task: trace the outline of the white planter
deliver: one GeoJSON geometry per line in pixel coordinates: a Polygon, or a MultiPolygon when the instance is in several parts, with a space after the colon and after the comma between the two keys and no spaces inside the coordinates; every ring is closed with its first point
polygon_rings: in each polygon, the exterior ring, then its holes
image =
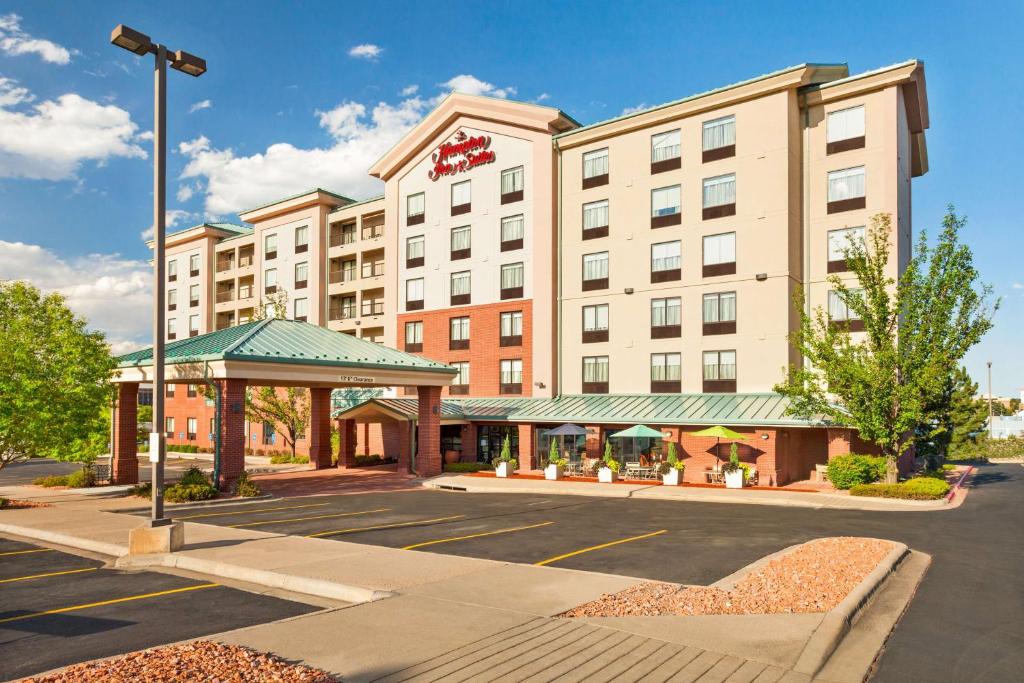
{"type": "Polygon", "coordinates": [[[507,478],[511,476],[513,472],[510,462],[505,461],[499,463],[496,468],[496,476],[500,478],[507,478]]]}
{"type": "Polygon", "coordinates": [[[741,468],[734,471],[724,473],[726,488],[743,488],[745,471],[741,468]]]}
{"type": "Polygon", "coordinates": [[[663,485],[668,486],[679,486],[682,482],[682,475],[683,471],[673,468],[671,468],[668,473],[662,475],[663,485]]]}
{"type": "Polygon", "coordinates": [[[564,468],[561,466],[551,465],[547,465],[544,471],[546,481],[547,480],[557,481],[562,479],[564,475],[564,468]]]}
{"type": "Polygon", "coordinates": [[[600,483],[612,483],[617,481],[618,473],[607,467],[602,466],[598,470],[598,479],[600,483]]]}

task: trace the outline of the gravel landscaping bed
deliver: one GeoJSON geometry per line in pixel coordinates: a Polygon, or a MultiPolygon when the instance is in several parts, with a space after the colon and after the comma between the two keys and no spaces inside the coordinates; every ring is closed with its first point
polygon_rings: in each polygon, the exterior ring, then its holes
{"type": "Polygon", "coordinates": [[[568,617],[757,614],[824,612],[834,608],[863,580],[894,547],[890,542],[858,537],[836,537],[812,541],[781,557],[774,559],[740,579],[731,591],[710,587],[685,587],[668,583],[648,582],[576,607],[559,616],[568,617]]]}
{"type": "Polygon", "coordinates": [[[169,682],[268,683],[328,683],[337,680],[323,671],[302,665],[294,665],[274,656],[239,646],[231,646],[205,641],[196,642],[135,652],[104,661],[74,665],[52,674],[24,679],[19,683],[63,683],[82,682],[133,683],[139,681],[169,682]]]}

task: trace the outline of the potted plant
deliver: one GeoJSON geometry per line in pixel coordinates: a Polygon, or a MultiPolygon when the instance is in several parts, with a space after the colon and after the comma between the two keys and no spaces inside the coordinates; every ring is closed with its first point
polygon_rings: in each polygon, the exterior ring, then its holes
{"type": "Polygon", "coordinates": [[[505,436],[499,457],[493,460],[492,463],[496,472],[496,476],[500,478],[507,478],[511,476],[519,463],[511,455],[511,446],[509,436],[505,436]]]}
{"type": "Polygon", "coordinates": [[[567,459],[559,457],[556,440],[551,439],[551,447],[547,459],[547,465],[544,471],[546,480],[559,480],[563,478],[564,474],[564,468],[567,463],[567,459]]]}
{"type": "Polygon", "coordinates": [[[659,471],[662,477],[663,485],[668,486],[677,486],[682,483],[685,464],[677,458],[675,443],[670,441],[666,460],[659,466],[659,471]]]}
{"type": "Polygon", "coordinates": [[[614,459],[610,442],[606,440],[604,455],[602,464],[598,470],[598,479],[600,483],[612,483],[616,481],[620,467],[618,461],[614,459]]]}
{"type": "Polygon", "coordinates": [[[730,449],[730,461],[721,467],[725,478],[726,488],[743,488],[744,480],[746,472],[739,460],[738,453],[738,448],[736,443],[732,443],[730,449]]]}

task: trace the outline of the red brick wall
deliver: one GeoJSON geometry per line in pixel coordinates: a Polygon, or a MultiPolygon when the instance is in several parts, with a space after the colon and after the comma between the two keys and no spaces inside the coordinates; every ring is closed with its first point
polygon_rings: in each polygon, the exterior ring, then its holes
{"type": "MultiPolygon", "coordinates": [[[[500,372],[500,359],[523,359],[522,396],[530,396],[532,387],[532,309],[530,300],[517,300],[508,302],[406,313],[398,315],[398,349],[405,349],[405,322],[420,321],[424,322],[423,341],[423,351],[417,354],[443,363],[470,361],[470,396],[499,396],[500,372]],[[523,345],[519,347],[500,347],[500,312],[523,311],[523,345]],[[470,348],[466,350],[449,350],[450,318],[470,317],[470,348]]],[[[442,395],[449,396],[449,390],[445,388],[442,395]]]]}
{"type": "Polygon", "coordinates": [[[535,461],[535,444],[534,439],[535,435],[534,426],[531,424],[520,424],[518,427],[518,465],[520,470],[529,470],[536,469],[540,466],[535,461]]]}
{"type": "Polygon", "coordinates": [[[327,388],[310,388],[310,423],[306,433],[310,440],[309,449],[310,461],[315,469],[324,469],[332,466],[331,439],[331,390],[327,388]]]}
{"type": "Polygon", "coordinates": [[[118,395],[113,417],[114,428],[115,432],[112,447],[111,479],[114,484],[138,484],[138,467],[137,450],[138,422],[137,413],[138,383],[121,383],[117,385],[118,395]]]}
{"type": "Polygon", "coordinates": [[[228,488],[244,470],[245,428],[245,401],[246,381],[238,379],[217,380],[220,384],[222,393],[221,412],[221,488],[228,488]]]}
{"type": "Polygon", "coordinates": [[[462,462],[477,462],[477,434],[475,424],[469,423],[461,426],[461,444],[462,448],[461,457],[462,462]]]}
{"type": "Polygon", "coordinates": [[[418,422],[416,468],[417,474],[422,477],[435,476],[442,473],[442,464],[440,434],[440,407],[441,387],[421,386],[418,389],[418,405],[419,409],[418,422]]]}
{"type": "MultiPolygon", "coordinates": [[[[717,447],[721,457],[716,457],[716,445],[718,440],[712,437],[700,437],[692,436],[692,432],[702,430],[704,426],[682,426],[680,427],[662,427],[661,431],[670,435],[664,442],[665,452],[669,441],[677,443],[677,456],[685,462],[684,481],[689,482],[701,483],[706,481],[705,472],[713,468],[716,463],[728,462],[731,442],[724,440],[717,447]]],[[[776,485],[778,481],[777,447],[778,439],[777,429],[732,428],[737,432],[747,436],[746,440],[738,442],[740,460],[756,466],[759,478],[759,485],[776,485]]]]}

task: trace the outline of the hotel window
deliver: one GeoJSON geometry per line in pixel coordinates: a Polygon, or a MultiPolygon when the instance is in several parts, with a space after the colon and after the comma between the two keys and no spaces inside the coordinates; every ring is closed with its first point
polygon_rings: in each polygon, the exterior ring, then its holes
{"type": "Polygon", "coordinates": [[[462,226],[451,229],[450,238],[450,260],[458,260],[471,257],[471,226],[462,226]]]}
{"type": "Polygon", "coordinates": [[[501,204],[505,204],[522,200],[524,196],[524,168],[522,166],[502,171],[501,178],[501,204]]]}
{"type": "Polygon", "coordinates": [[[425,223],[425,194],[421,192],[407,196],[407,216],[406,225],[415,225],[425,223]]]}
{"type": "Polygon", "coordinates": [[[827,113],[826,130],[827,154],[831,154],[865,147],[865,121],[864,106],[861,105],[827,113]]]}
{"type": "Polygon", "coordinates": [[[864,324],[855,311],[848,305],[847,301],[863,297],[863,289],[848,289],[846,302],[838,292],[832,289],[828,293],[828,310],[830,325],[852,332],[864,331],[864,324]]]}
{"type": "Polygon", "coordinates": [[[735,156],[735,117],[731,115],[726,117],[711,120],[703,123],[702,148],[702,161],[707,162],[735,156]]]}
{"type": "Polygon", "coordinates": [[[729,334],[736,332],[736,292],[731,292],[703,294],[703,335],[729,334]]]}
{"type": "Polygon", "coordinates": [[[827,273],[843,272],[848,270],[847,257],[847,251],[856,245],[863,246],[865,239],[865,227],[853,227],[828,231],[828,256],[827,273]]]}
{"type": "Polygon", "coordinates": [[[651,193],[651,228],[660,228],[681,223],[681,193],[679,185],[655,189],[651,193]]]}
{"type": "Polygon", "coordinates": [[[520,262],[511,264],[502,265],[500,272],[500,298],[503,300],[516,298],[520,298],[524,296],[524,264],[520,262]]]}
{"type": "Polygon", "coordinates": [[[582,392],[586,394],[607,394],[609,390],[609,361],[608,356],[595,356],[591,357],[583,357],[582,361],[583,363],[582,367],[583,373],[582,392]]]}
{"type": "Polygon", "coordinates": [[[186,396],[190,398],[194,398],[198,396],[198,388],[196,384],[187,384],[187,389],[186,396]]]}
{"type": "Polygon", "coordinates": [[[171,383],[165,383],[165,397],[169,398],[173,398],[175,395],[175,385],[171,383]]]}
{"type": "Polygon", "coordinates": [[[468,394],[470,381],[470,363],[467,361],[450,362],[450,365],[458,371],[451,385],[449,385],[449,394],[468,394]]]}
{"type": "Polygon", "coordinates": [[[352,258],[342,262],[342,277],[344,282],[349,282],[354,281],[357,277],[357,266],[356,259],[352,258]]]}
{"type": "Polygon", "coordinates": [[[657,243],[651,246],[651,270],[650,279],[651,283],[657,283],[681,280],[681,244],[679,240],[671,242],[657,243]]]}
{"type": "Polygon", "coordinates": [[[582,291],[589,291],[608,288],[609,284],[609,269],[608,252],[598,252],[600,253],[588,254],[583,255],[582,278],[582,291]]]}
{"type": "Polygon", "coordinates": [[[167,311],[175,311],[177,307],[176,305],[177,301],[177,289],[170,289],[167,293],[167,311]]]}
{"type": "Polygon", "coordinates": [[[419,235],[407,238],[406,243],[406,267],[409,268],[419,267],[424,265],[425,243],[425,239],[423,235],[419,235]]]}
{"type": "Polygon", "coordinates": [[[200,289],[199,285],[191,285],[189,289],[189,303],[190,307],[198,307],[200,302],[200,289]]]}
{"type": "Polygon", "coordinates": [[[308,252],[308,226],[301,226],[295,229],[295,254],[308,252]]]}
{"type": "Polygon", "coordinates": [[[200,254],[192,254],[189,259],[190,267],[190,277],[198,277],[200,273],[200,254]]]}
{"type": "Polygon", "coordinates": [[[449,350],[464,350],[470,348],[470,318],[466,316],[457,317],[451,318],[449,322],[449,350]]]}
{"type": "Polygon", "coordinates": [[[298,298],[294,300],[294,320],[305,322],[308,316],[308,298],[298,298]]]}
{"type": "Polygon", "coordinates": [[[651,300],[651,338],[656,339],[681,337],[681,300],[678,296],[668,298],[656,298],[651,300]]]}
{"type": "Polygon", "coordinates": [[[415,278],[406,281],[406,311],[423,309],[424,305],[424,282],[423,278],[415,278]]]}
{"type": "Polygon", "coordinates": [[[450,277],[450,305],[463,305],[471,303],[471,275],[470,271],[462,271],[460,272],[452,273],[450,277]]]}
{"type": "Polygon", "coordinates": [[[423,340],[423,321],[405,322],[405,343],[404,350],[407,352],[421,352],[423,340]]]}
{"type": "Polygon", "coordinates": [[[187,429],[186,436],[187,440],[193,441],[196,440],[197,436],[198,423],[197,418],[193,417],[187,417],[187,429]]]}
{"type": "Polygon", "coordinates": [[[865,168],[863,166],[828,172],[828,198],[827,210],[828,214],[849,210],[866,208],[865,189],[865,168]]]}
{"type": "Polygon", "coordinates": [[[582,188],[586,189],[607,184],[609,177],[609,153],[607,148],[587,152],[582,155],[583,169],[583,177],[582,188]]]}
{"type": "Polygon", "coordinates": [[[499,346],[503,347],[518,346],[522,346],[522,341],[523,313],[520,311],[511,311],[500,313],[500,335],[499,346]]]}
{"type": "Polygon", "coordinates": [[[650,358],[650,393],[679,393],[681,389],[681,353],[653,353],[650,358]]]}
{"type": "Polygon", "coordinates": [[[166,438],[171,439],[175,438],[175,418],[171,416],[165,417],[165,422],[166,438]]]}
{"type": "Polygon", "coordinates": [[[303,289],[307,287],[308,279],[308,262],[302,262],[295,265],[294,278],[294,283],[295,289],[303,289]]]}
{"type": "Polygon", "coordinates": [[[454,216],[471,212],[471,181],[466,181],[456,183],[451,186],[451,215],[454,216]]]}
{"type": "Polygon", "coordinates": [[[717,392],[730,393],[736,393],[736,351],[730,350],[728,351],[704,351],[703,356],[703,391],[713,393],[717,392]]]}
{"type": "Polygon", "coordinates": [[[708,277],[735,274],[736,270],[736,235],[734,232],[707,236],[703,237],[703,266],[702,277],[708,277]]]}
{"type": "Polygon", "coordinates": [[[705,220],[735,215],[736,211],[736,187],[735,174],[727,174],[703,180],[703,203],[702,218],[705,220]]]}
{"type": "Polygon", "coordinates": [[[681,162],[680,129],[676,129],[651,136],[651,173],[653,174],[681,168],[681,162]]]}
{"type": "Polygon", "coordinates": [[[198,336],[199,332],[199,315],[191,315],[189,318],[189,336],[191,337],[198,336]]]}
{"type": "Polygon", "coordinates": [[[167,263],[167,276],[169,282],[173,282],[177,280],[177,260],[169,260],[167,263]]]}
{"type": "Polygon", "coordinates": [[[265,294],[271,294],[277,292],[277,271],[275,268],[265,269],[264,276],[265,294]]]}
{"type": "Polygon", "coordinates": [[[499,394],[522,394],[522,382],[523,368],[521,359],[505,359],[500,361],[500,378],[499,394]]]}
{"type": "Polygon", "coordinates": [[[609,337],[609,306],[606,304],[593,305],[583,306],[582,311],[583,324],[582,337],[582,343],[607,342],[609,337]]]}
{"type": "Polygon", "coordinates": [[[501,219],[501,240],[500,251],[504,252],[523,248],[524,242],[524,218],[522,214],[516,216],[506,217],[501,219]]]}
{"type": "Polygon", "coordinates": [[[176,339],[176,319],[170,317],[167,321],[167,337],[170,341],[176,339]]]}
{"type": "Polygon", "coordinates": [[[607,199],[588,203],[583,205],[583,240],[605,237],[609,234],[609,201],[607,199]]]}
{"type": "Polygon", "coordinates": [[[264,241],[264,260],[270,260],[275,259],[277,255],[277,238],[276,234],[270,234],[265,236],[264,241]]]}

